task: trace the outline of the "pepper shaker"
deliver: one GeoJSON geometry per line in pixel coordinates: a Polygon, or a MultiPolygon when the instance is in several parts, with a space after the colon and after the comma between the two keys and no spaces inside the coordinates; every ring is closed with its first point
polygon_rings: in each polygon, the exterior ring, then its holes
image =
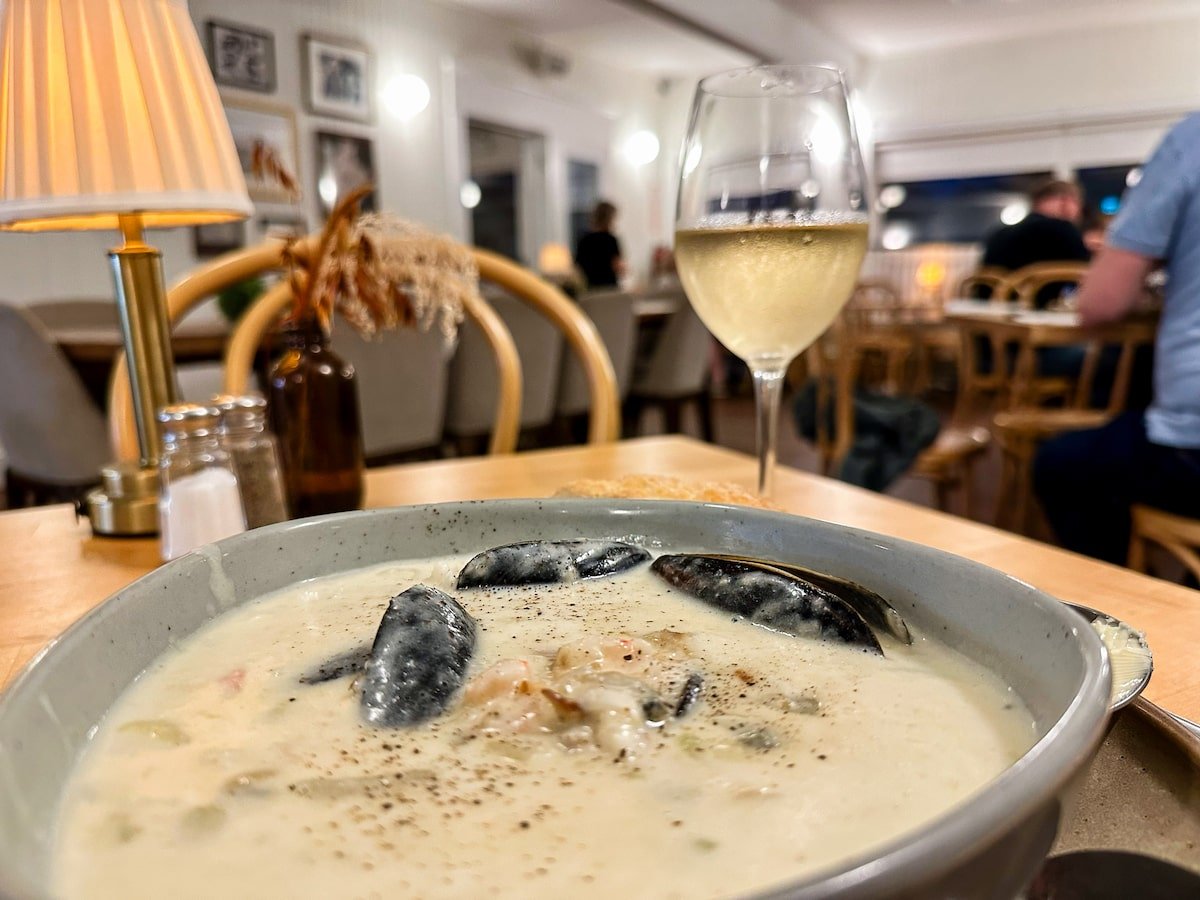
{"type": "Polygon", "coordinates": [[[266,400],[258,395],[250,394],[245,396],[219,395],[212,401],[221,412],[220,428],[232,460],[240,491],[247,527],[252,528],[284,521],[288,518],[277,440],[266,426],[266,400]]]}

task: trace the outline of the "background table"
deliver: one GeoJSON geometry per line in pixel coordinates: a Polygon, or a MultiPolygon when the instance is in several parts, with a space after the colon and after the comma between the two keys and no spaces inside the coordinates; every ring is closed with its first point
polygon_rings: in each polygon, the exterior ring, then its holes
{"type": "Polygon", "coordinates": [[[1130,340],[1136,343],[1153,344],[1159,321],[1156,315],[1135,317],[1099,326],[1083,327],[1076,313],[1064,312],[1026,311],[999,315],[988,309],[969,311],[960,306],[957,311],[948,311],[944,319],[969,334],[987,337],[993,348],[993,365],[1001,378],[1006,377],[1009,361],[1002,348],[1013,345],[1018,347],[1011,374],[1010,401],[1013,406],[1018,406],[1031,396],[1032,382],[1038,376],[1036,352],[1039,348],[1068,346],[1095,343],[1114,346],[1130,340]]]}
{"type": "MultiPolygon", "coordinates": [[[[1194,650],[1200,634],[1200,593],[1085,558],[985,526],[782,466],[777,473],[776,502],[791,512],[874,530],[951,551],[1003,570],[1061,598],[1103,609],[1145,631],[1155,653],[1156,671],[1147,694],[1152,700],[1187,718],[1200,719],[1200,656],[1194,650]]],[[[7,682],[46,642],[99,601],[159,564],[156,540],[93,539],[86,524],[76,522],[71,507],[62,506],[0,514],[0,541],[5,565],[0,570],[0,686],[7,682]]],[[[679,437],[639,439],[608,445],[398,466],[368,472],[367,505],[372,507],[473,498],[544,497],[568,481],[584,477],[609,478],[635,473],[657,473],[704,480],[728,481],[749,489],[755,478],[755,462],[746,455],[679,437]]]]}
{"type": "MultiPolygon", "coordinates": [[[[49,330],[49,335],[78,373],[90,395],[101,409],[106,409],[108,383],[116,357],[123,349],[122,336],[118,328],[88,327],[62,327],[49,330]]],[[[177,363],[220,361],[223,356],[228,335],[228,329],[171,335],[171,342],[174,358],[177,363]]]]}

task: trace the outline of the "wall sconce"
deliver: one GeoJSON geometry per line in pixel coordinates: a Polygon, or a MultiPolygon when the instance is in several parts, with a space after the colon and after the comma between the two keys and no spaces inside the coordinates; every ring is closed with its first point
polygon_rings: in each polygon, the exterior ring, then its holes
{"type": "Polygon", "coordinates": [[[413,74],[402,74],[389,79],[380,94],[384,105],[391,114],[402,121],[410,120],[427,108],[430,102],[431,94],[428,84],[420,76],[413,74]]]}
{"type": "Polygon", "coordinates": [[[627,160],[635,166],[641,166],[649,164],[657,158],[660,148],[660,142],[656,135],[648,130],[640,130],[630,135],[624,143],[623,152],[627,160]]]}

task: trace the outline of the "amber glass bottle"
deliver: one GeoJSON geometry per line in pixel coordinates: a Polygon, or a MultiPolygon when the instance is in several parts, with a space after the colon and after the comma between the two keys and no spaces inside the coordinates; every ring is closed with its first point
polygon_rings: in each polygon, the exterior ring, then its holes
{"type": "Polygon", "coordinates": [[[270,373],[269,400],[272,427],[278,437],[291,516],[299,518],[360,508],[363,500],[364,457],[354,368],[330,351],[328,337],[315,320],[287,325],[280,335],[284,351],[270,373]]]}

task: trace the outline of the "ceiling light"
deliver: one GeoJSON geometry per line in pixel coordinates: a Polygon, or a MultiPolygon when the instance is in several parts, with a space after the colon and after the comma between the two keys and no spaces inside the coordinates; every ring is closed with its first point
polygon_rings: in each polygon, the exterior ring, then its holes
{"type": "Polygon", "coordinates": [[[321,199],[327,207],[334,207],[338,198],[338,186],[336,178],[331,173],[326,173],[319,178],[318,187],[318,192],[321,199]]]}
{"type": "Polygon", "coordinates": [[[880,191],[879,196],[879,203],[885,209],[893,209],[898,207],[905,202],[907,195],[906,189],[903,185],[895,184],[884,186],[880,191]]]}
{"type": "Polygon", "coordinates": [[[901,250],[908,246],[912,239],[912,232],[908,225],[899,223],[889,225],[885,228],[881,237],[881,244],[885,250],[901,250]]]}
{"type": "Polygon", "coordinates": [[[1029,204],[1023,200],[1005,205],[1000,212],[1000,221],[1006,225],[1014,225],[1025,219],[1029,212],[1029,204]]]}
{"type": "Polygon", "coordinates": [[[384,105],[392,115],[403,121],[408,121],[420,113],[429,105],[431,94],[428,85],[420,76],[413,74],[401,74],[389,80],[382,91],[381,95],[384,105]]]}
{"type": "Polygon", "coordinates": [[[481,188],[479,184],[469,179],[464,181],[460,188],[460,201],[463,207],[469,209],[473,209],[478,206],[481,201],[482,195],[481,188]]]}
{"type": "Polygon", "coordinates": [[[845,146],[842,132],[830,118],[822,116],[814,125],[809,143],[809,147],[818,161],[827,164],[835,164],[841,161],[845,146]]]}
{"type": "Polygon", "coordinates": [[[646,130],[639,130],[628,137],[625,142],[623,150],[626,159],[635,166],[641,166],[653,162],[658,156],[660,147],[659,140],[653,132],[646,130]]]}

